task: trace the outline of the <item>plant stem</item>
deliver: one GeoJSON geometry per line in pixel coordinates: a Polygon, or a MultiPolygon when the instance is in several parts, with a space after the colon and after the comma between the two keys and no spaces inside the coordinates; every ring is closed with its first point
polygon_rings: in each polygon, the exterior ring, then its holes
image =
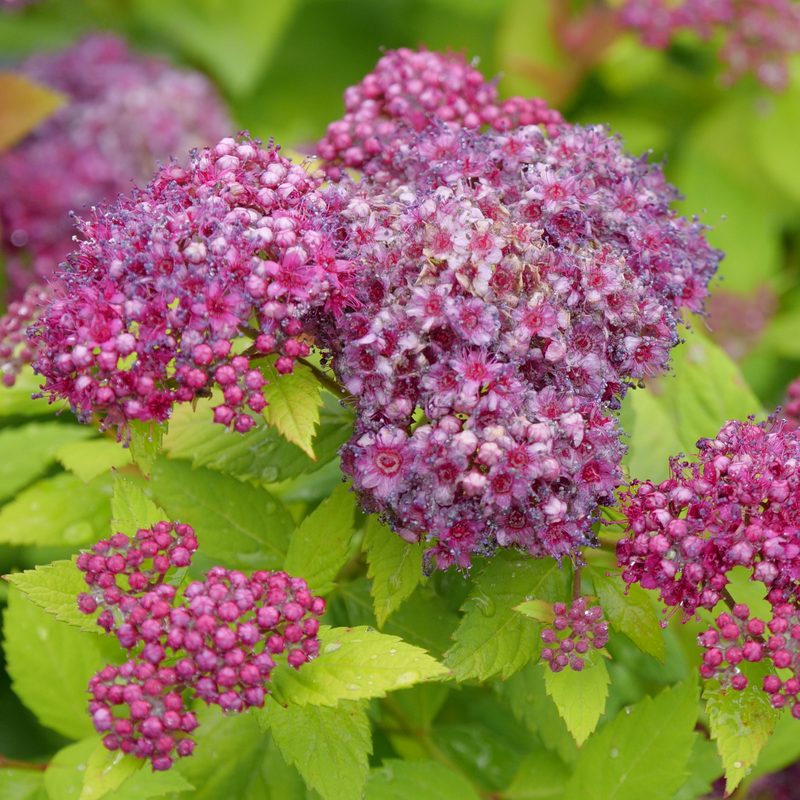
{"type": "Polygon", "coordinates": [[[579,563],[575,568],[573,575],[572,600],[573,602],[581,597],[581,583],[582,567],[579,563]]]}
{"type": "Polygon", "coordinates": [[[329,376],[312,363],[303,358],[298,358],[297,361],[310,369],[320,383],[325,388],[338,399],[353,399],[351,395],[333,378],[329,376]]]}
{"type": "Polygon", "coordinates": [[[9,768],[26,769],[40,771],[45,771],[48,765],[47,763],[37,764],[13,760],[0,755],[0,767],[9,768]]]}

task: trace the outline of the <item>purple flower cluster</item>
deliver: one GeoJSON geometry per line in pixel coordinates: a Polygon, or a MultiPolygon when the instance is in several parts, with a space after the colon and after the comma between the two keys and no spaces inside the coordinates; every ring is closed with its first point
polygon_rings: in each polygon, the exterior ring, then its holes
{"type": "Polygon", "coordinates": [[[564,121],[559,112],[549,108],[544,100],[513,97],[501,102],[495,82],[488,82],[483,75],[467,62],[462,54],[401,49],[385,53],[375,68],[358,85],[347,88],[344,97],[346,113],[342,119],[331,123],[317,147],[317,154],[329,163],[328,171],[332,178],[341,177],[343,167],[358,169],[377,183],[385,183],[394,176],[394,158],[406,144],[437,120],[453,130],[461,128],[474,129],[484,126],[500,131],[531,125],[543,125],[552,134],[564,121]]]}
{"type": "Polygon", "coordinates": [[[541,638],[546,646],[542,649],[541,656],[553,672],[561,672],[568,664],[573,671],[581,671],[585,665],[583,656],[589,652],[590,648],[600,650],[609,642],[608,623],[601,620],[603,612],[599,605],[589,607],[584,597],[575,599],[569,607],[561,602],[553,604],[553,610],[555,617],[551,627],[545,627],[541,633],[541,638]]]}
{"type": "Polygon", "coordinates": [[[620,21],[623,26],[638,31],[646,45],[665,49],[679,32],[690,30],[703,39],[708,39],[719,29],[724,31],[724,42],[720,54],[722,60],[727,66],[725,81],[732,83],[751,71],[763,85],[775,91],[785,90],[788,80],[788,62],[791,55],[800,51],[800,7],[792,0],[686,0],[676,3],[665,0],[625,0],[620,12],[620,21]]]}
{"type": "Polygon", "coordinates": [[[352,278],[347,263],[337,259],[331,236],[322,229],[327,201],[318,188],[321,179],[279,155],[278,149],[243,137],[239,142],[225,138],[213,148],[193,153],[186,169],[174,164],[163,167],[145,190],[98,211],[79,225],[85,238],[59,277],[66,289],[49,307],[33,339],[41,351],[34,367],[47,379],[43,390],[53,399],[66,399],[80,419],[90,419],[93,412],[104,414],[104,425],[123,425],[130,419],[165,421],[174,403],[210,395],[212,386],[220,387],[225,402],[215,408],[215,420],[245,433],[255,424],[250,412],[259,413],[267,405],[262,392],[266,382],[249,358],[277,354],[277,372],[290,373],[295,359],[310,353],[304,337],[315,330],[317,313],[340,314],[352,278]],[[239,355],[232,345],[245,329],[254,341],[249,349],[239,355]]]}
{"type": "Polygon", "coordinates": [[[720,256],[702,237],[702,225],[675,216],[668,207],[675,194],[658,167],[630,157],[604,127],[568,127],[548,136],[534,125],[507,132],[453,131],[441,123],[425,129],[393,159],[397,175],[388,186],[367,180],[339,183],[341,239],[362,277],[355,290],[361,306],[319,334],[332,354],[335,373],[356,400],[355,435],[343,450],[343,470],[351,475],[367,510],[380,512],[408,541],[435,540],[426,557],[440,568],[468,567],[473,554],[489,555],[496,546],[516,546],[535,556],[562,556],[590,542],[596,504],[611,501],[623,450],[616,421],[610,414],[629,384],[666,368],[681,307],[699,310],[720,256]]]}
{"type": "Polygon", "coordinates": [[[155,161],[188,151],[192,147],[220,139],[232,126],[213,85],[201,73],[176,70],[162,60],[134,55],[122,40],[106,35],[92,35],[62,53],[34,55],[16,68],[21,74],[67,96],[68,101],[23,141],[0,156],[0,226],[6,270],[17,296],[32,282],[49,279],[73,248],[74,222],[68,213],[130,191],[134,181],[146,181],[152,174],[155,161]]]}
{"type": "Polygon", "coordinates": [[[297,669],[319,653],[318,618],[325,610],[325,600],[310,593],[305,581],[280,572],[257,571],[250,579],[242,573],[214,566],[203,581],[193,581],[183,591],[183,602],[176,602],[178,591],[163,579],[172,567],[187,568],[198,545],[191,526],[161,522],[148,529],[139,529],[133,539],[119,532],[93,546],[91,552],[82,553],[76,562],[92,591],[78,595],[78,608],[87,615],[103,607],[96,623],[115,636],[134,657],[120,668],[107,666],[90,680],[90,715],[107,748],[151,759],[154,769],[169,769],[175,756],[191,755],[195,743],[187,738],[198,722],[185,707],[184,695],[191,689],[193,695],[230,713],[263,706],[267,682],[279,656],[285,653],[287,663],[297,669]]]}
{"type": "MultiPolygon", "coordinates": [[[[765,584],[773,615],[769,622],[749,618],[748,606],[738,605],[716,619],[716,627],[701,635],[699,644],[707,649],[702,670],[705,677],[716,676],[741,690],[746,684],[735,668],[743,661],[771,660],[778,669],[791,669],[795,675],[785,683],[778,679],[765,681],[765,690],[771,695],[774,706],[781,707],[798,694],[800,675],[800,490],[800,439],[781,424],[728,422],[715,439],[700,439],[696,462],[671,459],[672,477],[658,485],[635,482],[629,492],[620,496],[631,537],[618,541],[617,553],[626,583],[660,590],[661,599],[670,607],[681,607],[688,617],[699,608],[712,609],[722,600],[730,601],[726,588],[729,570],[740,565],[751,571],[751,579],[765,584]],[[772,635],[764,642],[765,628],[772,635]]],[[[800,719],[800,705],[794,703],[793,714],[800,719]]]]}

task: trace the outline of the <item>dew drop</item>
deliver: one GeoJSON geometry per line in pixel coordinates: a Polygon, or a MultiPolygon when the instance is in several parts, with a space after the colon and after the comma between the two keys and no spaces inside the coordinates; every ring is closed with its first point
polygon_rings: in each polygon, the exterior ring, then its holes
{"type": "Polygon", "coordinates": [[[484,593],[482,590],[478,589],[472,599],[483,615],[488,618],[493,616],[496,611],[496,606],[494,600],[484,593]]]}
{"type": "Polygon", "coordinates": [[[734,767],[737,769],[741,769],[744,765],[745,764],[741,761],[735,761],[734,763],[734,767]]]}
{"type": "Polygon", "coordinates": [[[390,648],[389,654],[390,656],[394,656],[397,652],[398,651],[394,648],[392,648],[391,650],[390,648]]]}
{"type": "Polygon", "coordinates": [[[619,756],[619,752],[618,748],[615,747],[611,749],[609,754],[611,758],[616,758],[619,756]]]}
{"type": "Polygon", "coordinates": [[[371,660],[373,660],[377,659],[377,654],[372,654],[371,656],[371,660]]]}

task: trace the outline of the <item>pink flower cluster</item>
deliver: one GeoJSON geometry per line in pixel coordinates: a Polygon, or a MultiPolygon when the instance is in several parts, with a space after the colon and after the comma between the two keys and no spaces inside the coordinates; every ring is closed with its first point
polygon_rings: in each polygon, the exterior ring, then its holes
{"type": "Polygon", "coordinates": [[[30,363],[36,356],[36,346],[25,336],[28,326],[35,322],[41,312],[52,300],[52,293],[49,288],[38,285],[32,285],[25,292],[22,298],[9,304],[5,315],[0,316],[0,380],[5,387],[10,387],[15,384],[17,376],[25,365],[30,363]]]}
{"type": "Polygon", "coordinates": [[[573,671],[581,671],[585,665],[584,657],[591,648],[600,650],[609,642],[608,622],[601,621],[603,611],[599,605],[589,607],[585,598],[581,597],[573,601],[570,606],[560,602],[553,605],[554,619],[552,626],[545,627],[541,633],[541,638],[545,645],[541,653],[542,659],[549,664],[551,671],[560,673],[568,664],[573,671]]]}
{"type": "Polygon", "coordinates": [[[513,97],[501,102],[495,82],[488,82],[461,54],[401,49],[385,53],[375,68],[358,85],[347,88],[344,97],[346,112],[344,118],[329,124],[326,135],[317,146],[318,155],[329,163],[328,172],[336,179],[342,175],[341,167],[359,169],[377,183],[384,183],[394,176],[393,161],[404,145],[415,138],[414,134],[424,131],[436,119],[454,131],[460,128],[475,129],[485,126],[502,131],[529,125],[543,125],[552,134],[564,122],[560,112],[549,108],[544,100],[513,97]]]}
{"type": "Polygon", "coordinates": [[[717,29],[723,30],[725,39],[719,56],[728,67],[724,79],[730,84],[751,71],[763,85],[775,91],[785,90],[788,80],[788,62],[791,55],[800,51],[800,6],[793,0],[683,0],[679,4],[666,0],[625,0],[619,14],[622,26],[638,30],[645,44],[657,48],[666,48],[680,31],[690,30],[703,39],[709,39],[717,29]]]}
{"type": "Polygon", "coordinates": [[[788,430],[797,430],[800,425],[800,377],[789,385],[786,392],[786,400],[784,406],[780,411],[779,414],[785,421],[788,430]]]}
{"type": "Polygon", "coordinates": [[[317,313],[340,314],[353,278],[346,262],[337,259],[331,235],[323,229],[327,204],[318,179],[279,155],[278,149],[243,137],[238,143],[230,138],[192,155],[186,169],[174,164],[163,167],[146,189],[96,212],[79,226],[85,238],[59,277],[66,290],[49,307],[32,339],[41,351],[35,367],[46,379],[44,390],[53,399],[66,398],[77,416],[88,421],[95,411],[104,415],[104,425],[124,425],[130,419],[165,421],[174,403],[209,395],[212,387],[220,388],[225,402],[215,408],[215,420],[245,433],[255,424],[250,412],[258,413],[267,405],[262,392],[266,382],[249,358],[277,354],[277,372],[291,372],[294,359],[310,353],[304,337],[315,330],[317,313]],[[245,329],[254,341],[244,353],[233,348],[245,329]]]}
{"type": "MultiPolygon", "coordinates": [[[[703,676],[716,676],[741,690],[746,684],[735,668],[743,661],[771,660],[778,669],[791,669],[795,676],[785,683],[770,679],[765,688],[777,708],[798,695],[800,675],[800,515],[800,439],[780,423],[727,423],[715,439],[700,439],[697,461],[690,462],[671,459],[672,477],[658,485],[637,482],[620,499],[631,537],[618,541],[617,554],[625,582],[659,590],[661,598],[668,606],[681,607],[688,617],[699,608],[712,609],[722,600],[729,601],[727,572],[740,565],[752,571],[752,580],[765,583],[773,617],[768,623],[749,617],[749,609],[742,605],[732,606],[732,613],[718,616],[716,626],[701,636],[699,644],[705,648],[703,676]],[[765,643],[765,627],[772,634],[765,643]]],[[[800,719],[800,705],[794,703],[793,714],[800,719]]]]}
{"type": "Polygon", "coordinates": [[[148,529],[139,529],[133,539],[119,532],[82,553],[76,562],[91,590],[78,596],[78,608],[87,615],[103,607],[96,624],[117,637],[121,645],[135,656],[120,668],[107,666],[90,680],[90,715],[107,748],[151,759],[154,769],[169,769],[175,756],[191,755],[195,743],[187,737],[198,724],[184,700],[187,692],[230,713],[263,706],[267,683],[277,658],[286,652],[286,662],[297,669],[319,653],[318,618],[325,611],[325,601],[309,592],[305,581],[282,572],[255,572],[252,577],[220,567],[211,568],[205,580],[191,582],[183,591],[184,603],[175,602],[179,591],[164,580],[171,568],[187,568],[198,545],[191,526],[161,522],[148,529]]]}

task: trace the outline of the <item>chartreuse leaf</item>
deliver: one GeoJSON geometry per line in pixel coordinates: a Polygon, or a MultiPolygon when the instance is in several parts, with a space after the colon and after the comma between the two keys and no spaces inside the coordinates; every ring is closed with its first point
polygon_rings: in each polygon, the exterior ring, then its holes
{"type": "Polygon", "coordinates": [[[277,667],[272,674],[272,693],[279,703],[335,705],[342,699],[351,700],[386,696],[386,692],[407,687],[420,682],[446,676],[449,671],[424,651],[403,641],[398,637],[380,633],[365,626],[353,628],[322,628],[319,635],[321,647],[320,655],[298,671],[284,665],[277,667]]]}
{"type": "Polygon", "coordinates": [[[133,461],[137,464],[145,477],[149,477],[155,461],[162,444],[163,436],[167,431],[168,423],[157,424],[151,421],[129,420],[129,447],[133,461]]]}
{"type": "Polygon", "coordinates": [[[17,769],[4,767],[0,769],[0,800],[47,800],[47,794],[44,787],[44,772],[36,769],[22,768],[17,769]]]}
{"type": "Polygon", "coordinates": [[[12,688],[25,705],[47,726],[70,738],[79,739],[93,733],[93,726],[87,712],[87,700],[86,687],[91,676],[105,665],[105,659],[95,637],[88,637],[71,627],[61,623],[32,603],[24,599],[17,590],[8,592],[8,606],[4,615],[5,652],[8,672],[12,680],[12,688]]]}
{"type": "Polygon", "coordinates": [[[65,96],[41,85],[18,73],[0,72],[0,151],[13,145],[35,128],[55,111],[65,101],[65,96]]]}
{"type": "Polygon", "coordinates": [[[99,610],[89,615],[80,612],[76,601],[77,595],[87,590],[83,575],[78,569],[73,561],[62,560],[46,565],[41,565],[31,570],[4,576],[11,583],[29,600],[47,612],[55,615],[56,619],[83,630],[103,634],[104,630],[96,625],[99,610]]]}
{"type": "Polygon", "coordinates": [[[657,614],[644,590],[638,585],[628,585],[618,576],[608,576],[604,563],[609,570],[614,568],[616,563],[592,560],[588,571],[605,617],[616,631],[624,634],[643,652],[654,657],[663,663],[665,658],[665,644],[657,614]]]}
{"type": "Polygon", "coordinates": [[[545,599],[549,602],[568,600],[572,575],[570,569],[561,569],[554,559],[523,559],[519,554],[503,553],[495,556],[476,580],[476,585],[464,605],[465,614],[453,636],[457,643],[445,654],[444,664],[453,670],[457,680],[462,681],[471,678],[485,679],[499,672],[504,679],[516,672],[541,651],[541,624],[514,611],[513,607],[533,597],[545,599]]]}
{"type": "Polygon", "coordinates": [[[284,708],[269,697],[258,715],[263,728],[269,727],[273,738],[287,764],[294,764],[309,788],[314,789],[326,800],[360,800],[368,772],[368,756],[372,751],[370,724],[362,704],[358,701],[341,700],[337,708],[310,705],[303,707],[291,704],[284,708]]]}
{"type": "Polygon", "coordinates": [[[711,738],[715,740],[725,769],[726,792],[730,794],[756,763],[760,752],[767,743],[781,713],[771,706],[768,695],[762,691],[763,679],[771,671],[765,664],[741,662],[740,669],[748,679],[748,686],[740,692],[730,687],[720,687],[716,681],[707,681],[703,694],[709,719],[711,738]]]}
{"type": "Polygon", "coordinates": [[[422,565],[423,547],[419,544],[407,543],[387,526],[382,524],[376,515],[371,515],[367,520],[362,547],[368,562],[368,577],[373,579],[371,594],[374,599],[374,608],[378,626],[382,628],[388,616],[402,604],[412,594],[422,578],[422,565]]]}
{"type": "Polygon", "coordinates": [[[713,742],[698,733],[695,738],[694,744],[686,768],[690,776],[671,800],[692,800],[712,793],[712,784],[725,772],[713,742]]]}
{"type": "Polygon", "coordinates": [[[62,445],[56,450],[55,455],[59,462],[68,470],[76,475],[86,483],[112,468],[121,468],[131,464],[131,455],[130,451],[111,439],[104,437],[85,441],[75,441],[62,445]]]}
{"type": "Polygon", "coordinates": [[[78,800],[97,800],[111,793],[116,797],[116,791],[120,786],[143,766],[143,761],[131,755],[126,755],[119,750],[114,752],[107,750],[101,740],[86,762],[83,785],[78,800]]]}
{"type": "Polygon", "coordinates": [[[269,383],[264,390],[264,395],[269,404],[263,411],[264,418],[269,425],[273,425],[286,439],[301,448],[311,459],[316,460],[312,444],[315,433],[315,427],[320,421],[319,408],[322,404],[321,387],[310,368],[296,363],[292,374],[280,375],[271,363],[267,363],[262,370],[269,383]]]}
{"type": "Polygon", "coordinates": [[[166,512],[154,504],[135,484],[119,475],[114,474],[113,495],[111,500],[112,528],[114,532],[120,532],[133,536],[139,528],[147,528],[159,522],[167,519],[166,512]]]}
{"type": "Polygon", "coordinates": [[[545,682],[547,693],[552,697],[565,724],[579,746],[583,744],[591,733],[595,730],[600,717],[604,713],[610,680],[605,663],[605,651],[597,651],[590,649],[583,657],[585,665],[581,672],[567,668],[557,673],[548,668],[545,669],[545,682]]]}
{"type": "Polygon", "coordinates": [[[192,525],[198,537],[201,553],[229,567],[245,569],[279,569],[283,565],[294,524],[291,517],[279,501],[264,489],[240,482],[234,478],[206,469],[193,470],[187,461],[161,459],[155,464],[150,485],[155,498],[164,508],[171,519],[192,525]]]}
{"type": "Polygon", "coordinates": [[[38,477],[52,464],[56,457],[56,451],[62,446],[91,435],[93,431],[89,427],[51,423],[32,423],[23,426],[0,431],[0,453],[4,454],[0,461],[0,503],[12,497],[22,488],[38,477]]]}
{"type": "Polygon", "coordinates": [[[555,619],[553,604],[545,601],[536,599],[524,602],[514,607],[514,610],[532,619],[544,624],[551,624],[555,619]]]}
{"type": "Polygon", "coordinates": [[[564,790],[570,773],[568,768],[561,759],[545,750],[539,750],[528,755],[522,763],[517,774],[503,796],[507,800],[536,800],[540,799],[557,800],[565,797],[564,790]]]}
{"type": "Polygon", "coordinates": [[[59,407],[51,405],[46,398],[32,399],[31,395],[40,391],[40,386],[43,382],[41,378],[34,375],[31,367],[27,366],[16,376],[14,387],[4,387],[0,395],[0,418],[19,415],[28,417],[46,415],[52,417],[59,407]]]}
{"type": "Polygon", "coordinates": [[[333,586],[332,582],[346,561],[353,530],[353,520],[356,500],[348,485],[342,484],[309,515],[292,534],[283,568],[291,575],[305,578],[311,591],[318,594],[329,591],[333,586]]]}
{"type": "Polygon", "coordinates": [[[479,796],[469,782],[462,776],[439,763],[432,761],[404,761],[393,759],[385,759],[381,768],[372,769],[367,782],[364,800],[454,800],[479,800],[479,796]]]}
{"type": "Polygon", "coordinates": [[[757,763],[748,776],[751,780],[757,776],[779,771],[792,764],[800,758],[800,737],[798,737],[797,722],[793,717],[788,707],[782,711],[771,736],[759,755],[757,763]]]}
{"type": "Polygon", "coordinates": [[[159,797],[177,792],[194,790],[193,786],[175,769],[157,772],[147,769],[139,769],[123,781],[113,794],[113,800],[142,800],[146,798],[159,797]]]}
{"type": "Polygon", "coordinates": [[[98,735],[94,735],[74,744],[69,745],[57,752],[50,762],[44,776],[44,783],[50,800],[77,800],[80,795],[87,766],[88,760],[96,750],[100,739],[98,735]]]}
{"type": "Polygon", "coordinates": [[[696,678],[691,677],[686,681],[663,691],[655,698],[646,697],[629,712],[620,713],[585,744],[565,793],[566,797],[587,800],[642,800],[669,800],[688,778],[686,769],[696,736],[694,732],[698,711],[696,678]]]}
{"type": "Polygon", "coordinates": [[[28,544],[40,546],[79,545],[99,538],[108,528],[108,502],[111,495],[111,476],[100,477],[88,485],[72,474],[63,473],[40,481],[20,493],[15,500],[5,505],[0,512],[0,544],[28,544]]]}

